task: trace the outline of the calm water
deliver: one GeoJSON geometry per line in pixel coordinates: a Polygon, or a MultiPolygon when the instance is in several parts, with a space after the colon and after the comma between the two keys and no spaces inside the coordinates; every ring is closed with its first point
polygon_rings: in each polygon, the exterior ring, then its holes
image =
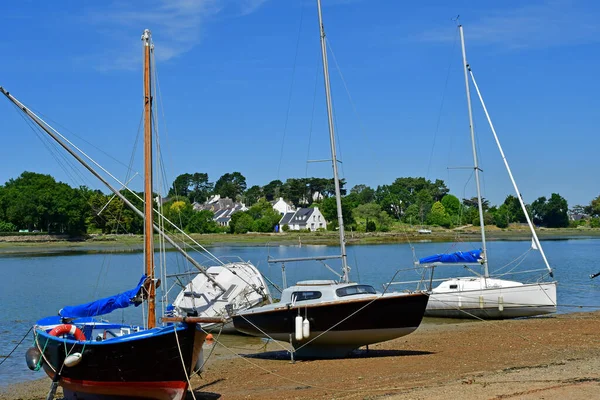
{"type": "MultiPolygon", "coordinates": [[[[15,347],[36,320],[44,316],[55,315],[62,306],[82,303],[129,289],[135,285],[141,275],[143,256],[139,253],[127,254],[107,254],[0,257],[0,357],[5,356],[15,347]]],[[[544,249],[559,282],[558,292],[559,312],[587,311],[600,308],[600,277],[590,281],[589,275],[600,271],[600,263],[596,260],[600,251],[600,239],[582,239],[576,240],[543,241],[544,249]],[[570,306],[585,306],[578,309],[570,306]]],[[[391,280],[396,272],[395,281],[420,279],[416,271],[412,270],[413,250],[409,244],[355,245],[348,248],[348,262],[352,266],[351,279],[370,284],[381,290],[382,284],[391,280]]],[[[238,256],[255,264],[265,276],[281,286],[282,277],[280,264],[266,264],[268,254],[275,258],[302,257],[337,253],[337,247],[303,245],[270,247],[220,247],[210,249],[217,256],[238,256]]],[[[43,372],[30,372],[25,365],[24,352],[34,342],[30,334],[16,352],[0,366],[0,386],[12,382],[45,377],[43,372]]],[[[530,242],[490,242],[488,249],[491,271],[498,270],[528,250],[530,242]]],[[[286,263],[286,275],[288,284],[305,279],[336,279],[321,263],[286,263]]],[[[418,243],[413,245],[416,258],[436,253],[476,248],[478,244],[418,243]]],[[[141,323],[141,309],[131,308],[109,315],[110,320],[141,323]]],[[[189,268],[184,260],[175,253],[171,252],[166,255],[170,273],[184,272],[189,268]]],[[[227,338],[228,344],[243,351],[251,347],[260,346],[260,338],[227,338]]],[[[543,265],[538,252],[530,251],[518,270],[537,269],[543,265]]],[[[436,272],[437,278],[462,274],[459,268],[436,272]]],[[[163,286],[170,289],[170,300],[174,298],[180,288],[168,284],[163,286]]],[[[531,277],[507,275],[506,279],[529,280],[538,274],[531,277]]],[[[339,259],[327,263],[336,271],[340,270],[339,259]]],[[[204,257],[199,255],[197,260],[204,261],[204,257]]]]}

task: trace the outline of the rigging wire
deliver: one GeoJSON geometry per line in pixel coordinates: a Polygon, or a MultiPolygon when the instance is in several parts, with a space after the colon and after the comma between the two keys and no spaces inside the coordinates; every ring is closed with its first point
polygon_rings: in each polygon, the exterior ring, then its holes
{"type": "Polygon", "coordinates": [[[304,8],[300,3],[300,19],[296,43],[296,46],[292,71],[292,76],[290,84],[287,106],[286,116],[284,126],[281,145],[279,162],[277,172],[277,178],[279,181],[281,168],[283,158],[285,141],[289,119],[290,112],[292,99],[293,89],[295,78],[297,64],[297,60],[303,20],[304,8]]]}
{"type": "Polygon", "coordinates": [[[320,55],[317,59],[316,67],[314,91],[313,96],[313,101],[311,114],[311,118],[309,127],[309,131],[308,146],[306,160],[305,177],[308,178],[308,168],[310,163],[308,161],[310,158],[311,142],[313,130],[313,126],[315,113],[316,100],[317,94],[318,80],[320,69],[319,70],[320,55]]]}
{"type": "Polygon", "coordinates": [[[442,94],[442,97],[438,113],[438,116],[434,133],[433,141],[430,153],[426,175],[425,174],[426,178],[429,178],[429,175],[433,158],[436,141],[439,130],[447,89],[451,71],[452,67],[452,57],[454,54],[457,41],[458,33],[458,29],[457,29],[454,37],[452,51],[451,49],[448,65],[446,77],[442,94]]]}

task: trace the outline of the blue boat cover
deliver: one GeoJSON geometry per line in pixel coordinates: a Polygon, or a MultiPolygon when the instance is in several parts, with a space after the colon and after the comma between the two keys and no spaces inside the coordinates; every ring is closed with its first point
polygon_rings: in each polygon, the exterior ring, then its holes
{"type": "Polygon", "coordinates": [[[91,302],[74,306],[66,306],[59,311],[59,315],[64,318],[77,318],[97,316],[108,314],[114,310],[127,307],[134,303],[136,307],[141,303],[133,300],[138,294],[146,278],[145,274],[134,289],[118,294],[91,302]]]}
{"type": "Polygon", "coordinates": [[[444,254],[438,254],[418,259],[420,264],[429,264],[438,262],[441,263],[476,263],[481,261],[481,257],[482,249],[463,252],[459,251],[454,253],[444,254]]]}

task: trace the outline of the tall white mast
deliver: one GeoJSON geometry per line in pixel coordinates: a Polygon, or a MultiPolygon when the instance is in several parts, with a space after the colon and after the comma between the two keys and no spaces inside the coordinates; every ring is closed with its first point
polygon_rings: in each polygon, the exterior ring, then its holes
{"type": "Polygon", "coordinates": [[[465,83],[469,117],[470,131],[471,136],[474,165],[475,179],[476,183],[481,234],[482,246],[484,257],[484,276],[485,278],[489,277],[485,232],[484,221],[484,217],[480,185],[478,160],[476,147],[472,111],[468,73],[469,66],[467,62],[463,30],[462,25],[459,25],[462,53],[465,83]]]}
{"type": "Polygon", "coordinates": [[[320,31],[320,39],[322,54],[322,59],[324,75],[324,81],[326,96],[327,109],[330,140],[332,161],[336,198],[338,222],[343,275],[342,280],[348,283],[349,279],[345,241],[344,227],[342,211],[341,194],[338,172],[334,129],[329,77],[326,46],[325,33],[322,18],[321,5],[321,1],[317,0],[318,11],[320,31]]]}
{"type": "Polygon", "coordinates": [[[481,103],[487,119],[495,139],[498,148],[505,165],[507,171],[516,193],[520,204],[523,211],[532,234],[533,240],[539,251],[551,277],[553,276],[553,272],[550,266],[534,228],[516,182],[513,176],[506,157],[504,153],[490,116],[470,66],[468,66],[468,70],[481,103]]]}

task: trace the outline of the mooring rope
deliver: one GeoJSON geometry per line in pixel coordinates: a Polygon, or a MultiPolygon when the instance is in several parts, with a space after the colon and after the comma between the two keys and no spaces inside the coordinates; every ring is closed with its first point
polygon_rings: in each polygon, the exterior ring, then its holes
{"type": "Polygon", "coordinates": [[[29,334],[33,328],[33,326],[32,326],[18,343],[9,353],[8,355],[3,358],[0,362],[0,366],[11,356],[22,343],[29,334]]]}

